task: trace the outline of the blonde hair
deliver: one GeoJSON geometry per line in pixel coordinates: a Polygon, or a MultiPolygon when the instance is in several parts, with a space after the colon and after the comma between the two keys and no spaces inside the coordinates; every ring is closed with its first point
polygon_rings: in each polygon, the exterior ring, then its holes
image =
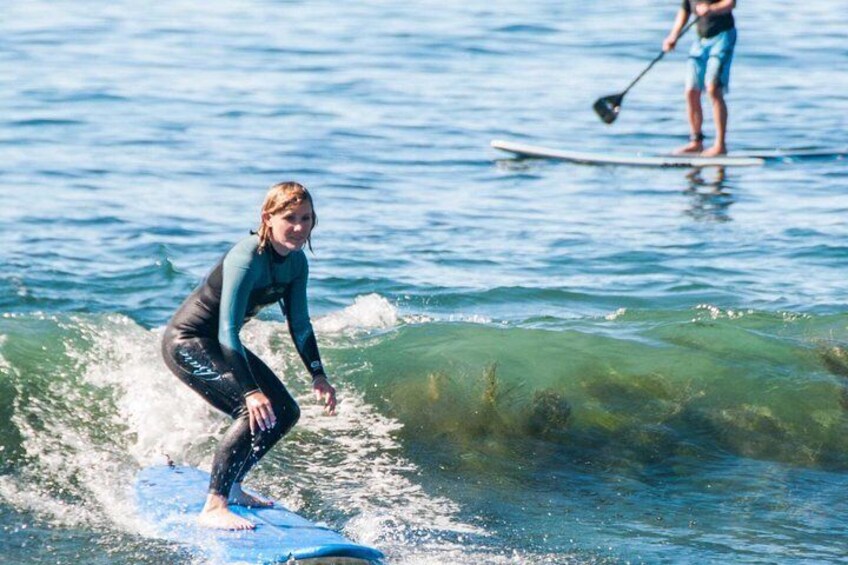
{"type": "MultiPolygon", "coordinates": [[[[312,229],[317,223],[312,197],[305,187],[295,181],[275,183],[269,190],[261,207],[260,225],[257,231],[259,238],[258,252],[263,253],[270,239],[271,231],[263,218],[264,214],[274,214],[296,208],[307,201],[312,209],[312,229]]],[[[310,235],[307,239],[308,248],[312,251],[310,230],[310,235]]]]}

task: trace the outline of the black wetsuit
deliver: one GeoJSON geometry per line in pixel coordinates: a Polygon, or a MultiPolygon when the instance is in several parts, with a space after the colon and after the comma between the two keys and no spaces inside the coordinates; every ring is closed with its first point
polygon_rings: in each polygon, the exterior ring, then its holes
{"type": "Polygon", "coordinates": [[[162,349],[165,362],[174,374],[216,408],[236,419],[222,439],[213,458],[210,492],[227,497],[234,482],[240,482],[250,469],[298,420],[300,412],[297,404],[271,369],[241,343],[239,332],[244,323],[266,306],[280,300],[297,351],[314,378],[324,374],[307,307],[306,292],[308,266],[304,251],[295,251],[285,256],[277,255],[269,243],[263,253],[258,252],[258,237],[254,235],[240,241],[222,258],[205,279],[187,298],[171,319],[164,333],[162,349]],[[245,396],[260,389],[269,398],[276,420],[275,427],[251,435],[245,396]]]}
{"type": "MultiPolygon", "coordinates": [[[[735,22],[731,11],[722,14],[714,15],[709,14],[700,18],[697,24],[698,35],[703,38],[709,38],[735,27],[735,22]]],[[[699,3],[705,2],[708,4],[713,4],[721,0],[682,0],[682,9],[689,15],[695,12],[695,6],[699,3]]]]}

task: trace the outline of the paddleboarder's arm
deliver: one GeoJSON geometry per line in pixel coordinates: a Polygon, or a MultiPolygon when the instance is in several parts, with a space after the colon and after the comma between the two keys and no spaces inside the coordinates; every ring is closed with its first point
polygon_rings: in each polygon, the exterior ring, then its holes
{"type": "Polygon", "coordinates": [[[677,14],[672,28],[668,35],[663,42],[663,50],[665,53],[674,49],[678,40],[681,31],[689,19],[690,13],[688,9],[688,1],[685,4],[687,8],[681,8],[677,14]]]}

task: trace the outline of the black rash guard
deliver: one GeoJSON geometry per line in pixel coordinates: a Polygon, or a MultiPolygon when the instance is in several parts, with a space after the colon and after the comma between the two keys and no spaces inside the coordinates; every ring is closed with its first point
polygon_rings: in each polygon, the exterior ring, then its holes
{"type": "Polygon", "coordinates": [[[297,351],[314,378],[324,374],[307,307],[306,291],[308,266],[304,252],[296,251],[281,257],[269,245],[263,253],[258,253],[258,237],[251,236],[237,243],[184,302],[172,318],[163,335],[162,350],[165,363],[176,376],[213,406],[236,419],[219,442],[213,457],[209,493],[228,496],[234,483],[242,480],[246,474],[299,419],[300,408],[270,368],[242,344],[239,335],[241,327],[265,306],[280,300],[297,351]],[[244,396],[260,390],[270,402],[277,423],[270,428],[252,430],[244,396]]]}
{"type": "Polygon", "coordinates": [[[169,324],[169,329],[175,330],[174,339],[198,337],[217,338],[230,370],[246,395],[259,389],[255,378],[251,371],[239,334],[244,323],[256,315],[265,306],[280,301],[296,349],[313,378],[325,374],[308,312],[306,290],[308,275],[308,263],[302,249],[283,256],[277,254],[269,243],[262,254],[258,252],[259,236],[252,235],[240,241],[223,257],[206,278],[184,302],[169,324]]]}
{"type": "MultiPolygon", "coordinates": [[[[698,35],[703,38],[709,38],[735,27],[735,22],[731,11],[722,14],[714,15],[709,14],[700,18],[697,24],[698,35]]],[[[681,8],[687,13],[687,17],[694,13],[696,4],[704,2],[711,5],[721,0],[682,0],[682,4],[681,8]]]]}

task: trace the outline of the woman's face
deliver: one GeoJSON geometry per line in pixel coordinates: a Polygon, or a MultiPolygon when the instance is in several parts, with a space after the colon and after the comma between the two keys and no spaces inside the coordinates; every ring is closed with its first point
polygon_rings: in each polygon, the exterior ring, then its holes
{"type": "Polygon", "coordinates": [[[311,232],[314,223],[312,207],[308,201],[304,201],[298,207],[288,209],[272,214],[263,214],[263,220],[271,230],[270,241],[275,251],[281,255],[286,255],[293,251],[299,250],[306,244],[311,232]]]}

